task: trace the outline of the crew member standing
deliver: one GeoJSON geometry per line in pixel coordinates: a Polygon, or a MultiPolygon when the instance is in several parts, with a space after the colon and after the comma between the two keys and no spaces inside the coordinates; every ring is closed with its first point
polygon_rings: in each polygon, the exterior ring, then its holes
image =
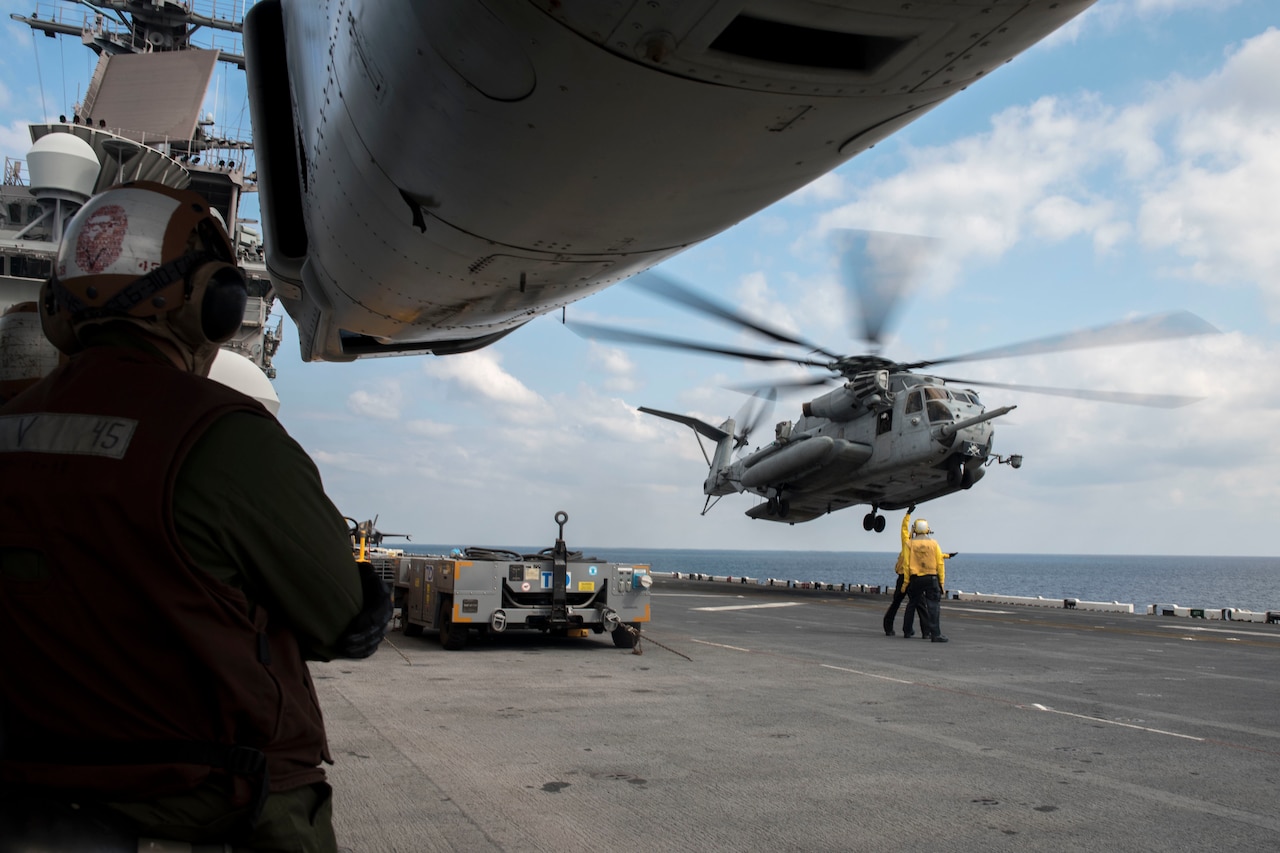
{"type": "MultiPolygon", "coordinates": [[[[911,527],[910,540],[905,541],[899,558],[903,568],[903,580],[908,599],[908,619],[912,614],[912,610],[920,609],[922,635],[934,642],[947,642],[948,638],[942,635],[940,628],[940,605],[941,591],[945,582],[945,564],[944,555],[938,543],[929,537],[932,533],[927,520],[917,519],[911,527]]],[[[908,520],[904,518],[904,529],[908,520]]]]}
{"type": "MultiPolygon", "coordinates": [[[[901,541],[900,552],[895,564],[896,582],[891,603],[884,617],[884,628],[886,636],[895,636],[893,623],[900,606],[907,594],[903,576],[903,555],[906,551],[910,538],[910,532],[909,528],[911,517],[915,510],[915,506],[911,505],[904,517],[901,528],[901,541]]],[[[909,608],[904,616],[903,636],[909,638],[913,636],[914,618],[914,611],[909,608]]]]}
{"type": "MultiPolygon", "coordinates": [[[[0,646],[6,649],[0,705],[0,839],[57,827],[60,850],[85,815],[116,833],[202,844],[232,844],[260,851],[334,851],[330,793],[321,763],[331,763],[318,701],[304,660],[368,657],[382,640],[392,610],[386,588],[370,569],[355,565],[342,516],[324,494],[316,466],[260,403],[206,378],[219,344],[232,336],[243,319],[247,285],[224,230],[200,195],[139,182],[96,195],[70,220],[39,306],[44,331],[71,360],[0,409],[0,646]]],[[[97,835],[78,849],[106,847],[97,835]]]]}

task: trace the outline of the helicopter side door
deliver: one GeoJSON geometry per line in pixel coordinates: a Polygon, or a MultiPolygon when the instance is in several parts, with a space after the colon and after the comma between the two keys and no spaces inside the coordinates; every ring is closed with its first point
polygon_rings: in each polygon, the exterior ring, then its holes
{"type": "Polygon", "coordinates": [[[893,457],[897,460],[908,463],[922,461],[928,457],[932,442],[923,390],[917,387],[907,393],[902,412],[897,422],[892,449],[893,457]]]}

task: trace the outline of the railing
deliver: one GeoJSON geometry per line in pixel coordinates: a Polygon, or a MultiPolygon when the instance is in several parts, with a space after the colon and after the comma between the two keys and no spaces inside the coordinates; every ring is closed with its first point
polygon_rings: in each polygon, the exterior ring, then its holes
{"type": "Polygon", "coordinates": [[[23,166],[26,161],[6,156],[4,162],[3,186],[16,186],[25,187],[27,185],[22,173],[23,166]]]}
{"type": "MultiPolygon", "coordinates": [[[[68,27],[79,26],[85,39],[104,39],[129,50],[146,53],[152,51],[152,46],[144,40],[137,40],[128,26],[116,19],[95,11],[85,11],[73,4],[69,7],[61,3],[38,0],[32,17],[68,27]]],[[[242,54],[243,48],[238,28],[248,5],[247,0],[190,0],[178,4],[188,12],[214,22],[214,26],[197,27],[193,32],[201,37],[191,42],[199,47],[214,48],[227,53],[242,54]],[[219,24],[236,29],[217,29],[219,24]]]]}

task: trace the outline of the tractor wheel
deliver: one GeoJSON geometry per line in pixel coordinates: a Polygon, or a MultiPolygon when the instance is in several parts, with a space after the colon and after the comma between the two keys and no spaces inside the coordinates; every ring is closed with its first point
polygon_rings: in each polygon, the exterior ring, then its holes
{"type": "Polygon", "coordinates": [[[468,629],[466,625],[456,624],[452,620],[453,608],[452,598],[442,601],[442,610],[440,626],[440,640],[444,649],[452,651],[464,649],[468,639],[468,629]]]}

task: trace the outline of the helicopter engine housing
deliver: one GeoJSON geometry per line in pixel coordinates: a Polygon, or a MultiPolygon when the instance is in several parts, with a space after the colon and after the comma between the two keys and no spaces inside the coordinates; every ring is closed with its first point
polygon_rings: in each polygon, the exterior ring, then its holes
{"type": "Polygon", "coordinates": [[[890,405],[892,400],[889,388],[889,374],[887,370],[876,370],[857,374],[843,386],[804,404],[802,410],[805,416],[826,418],[838,422],[849,421],[870,410],[875,410],[890,405]]]}

